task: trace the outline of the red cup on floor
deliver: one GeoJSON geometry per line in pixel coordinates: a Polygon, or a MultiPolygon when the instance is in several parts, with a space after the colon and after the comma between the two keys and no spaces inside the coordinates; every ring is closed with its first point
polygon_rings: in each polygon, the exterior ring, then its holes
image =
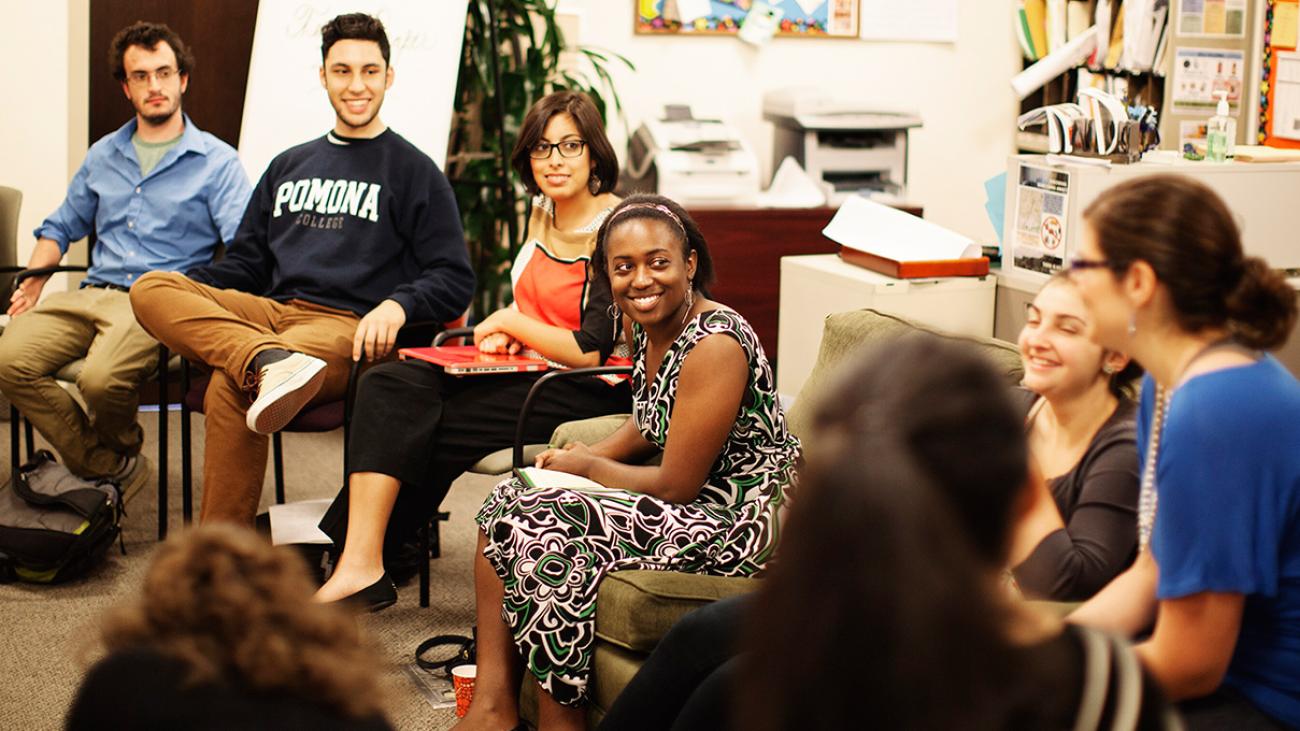
{"type": "Polygon", "coordinates": [[[455,666],[452,670],[453,685],[456,701],[456,716],[463,718],[467,713],[473,698],[476,675],[476,665],[472,664],[455,666]]]}

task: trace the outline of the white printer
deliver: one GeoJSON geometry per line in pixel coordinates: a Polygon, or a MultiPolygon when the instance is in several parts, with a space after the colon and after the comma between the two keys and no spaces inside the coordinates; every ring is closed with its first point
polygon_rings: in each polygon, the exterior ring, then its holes
{"type": "Polygon", "coordinates": [[[908,130],[923,125],[920,117],[912,112],[885,110],[862,101],[805,88],[789,88],[766,93],[763,100],[764,118],[774,123],[773,171],[786,156],[793,157],[813,179],[821,182],[826,189],[830,206],[841,204],[850,194],[886,193],[900,199],[906,199],[908,130]]]}
{"type": "Polygon", "coordinates": [[[629,141],[628,165],[620,178],[620,189],[626,192],[654,192],[672,199],[685,206],[752,206],[759,189],[758,161],[751,149],[732,127],[718,120],[693,119],[688,108],[669,106],[666,119],[649,119],[641,125],[629,141]]]}

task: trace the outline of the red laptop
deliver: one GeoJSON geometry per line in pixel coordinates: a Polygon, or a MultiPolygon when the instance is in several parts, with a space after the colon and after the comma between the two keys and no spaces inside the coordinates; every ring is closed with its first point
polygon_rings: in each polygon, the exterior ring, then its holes
{"type": "Polygon", "coordinates": [[[482,353],[474,345],[439,346],[399,349],[399,357],[419,359],[442,366],[447,373],[454,375],[468,375],[494,373],[509,373],[542,371],[551,368],[547,361],[527,352],[515,355],[482,353]]]}

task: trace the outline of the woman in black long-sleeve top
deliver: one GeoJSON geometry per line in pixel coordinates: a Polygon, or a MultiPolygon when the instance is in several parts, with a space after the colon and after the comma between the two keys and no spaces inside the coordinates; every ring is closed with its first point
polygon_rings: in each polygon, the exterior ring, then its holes
{"type": "Polygon", "coordinates": [[[1012,555],[1015,580],[1027,597],[1065,601],[1086,600],[1132,562],[1136,549],[1136,512],[1139,488],[1134,405],[1119,388],[1136,376],[1137,369],[1124,354],[1105,350],[1091,340],[1091,319],[1077,291],[1067,278],[1054,278],[1042,289],[1028,310],[1026,324],[1018,340],[1025,371],[1024,388],[1019,394],[1026,416],[1030,450],[1039,476],[1029,509],[1018,523],[1012,555]]]}

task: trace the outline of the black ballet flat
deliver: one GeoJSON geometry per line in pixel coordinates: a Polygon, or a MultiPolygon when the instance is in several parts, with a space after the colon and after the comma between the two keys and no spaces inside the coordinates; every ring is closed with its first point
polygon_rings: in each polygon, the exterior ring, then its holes
{"type": "Polygon", "coordinates": [[[376,582],[369,586],[338,600],[352,607],[372,613],[389,607],[397,602],[397,589],[386,572],[376,582]]]}

